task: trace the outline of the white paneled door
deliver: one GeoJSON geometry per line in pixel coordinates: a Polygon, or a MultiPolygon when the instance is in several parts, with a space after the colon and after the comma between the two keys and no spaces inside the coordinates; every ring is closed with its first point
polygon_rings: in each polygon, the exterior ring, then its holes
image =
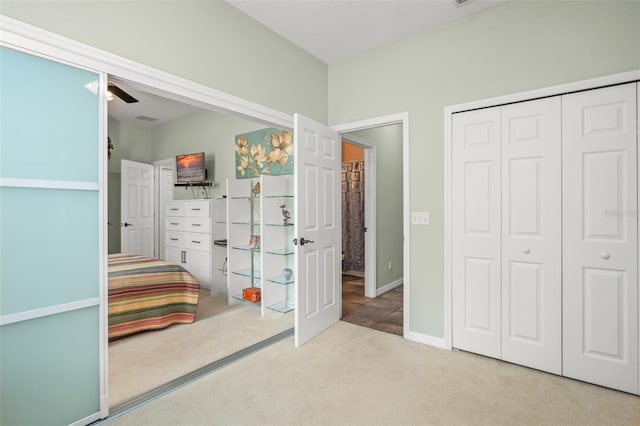
{"type": "Polygon", "coordinates": [[[154,257],[155,245],[155,229],[154,214],[155,210],[154,197],[154,165],[125,160],[121,160],[121,252],[126,253],[131,253],[150,257],[154,257]]]}
{"type": "Polygon", "coordinates": [[[341,313],[341,188],[341,140],[338,132],[298,114],[294,114],[294,131],[296,155],[295,168],[295,200],[294,219],[297,235],[297,244],[295,252],[295,284],[296,288],[295,331],[295,345],[300,346],[339,320],[341,313]]]}
{"type": "Polygon", "coordinates": [[[563,96],[563,263],[563,351],[564,375],[634,393],[638,393],[638,359],[637,206],[636,84],[628,84],[563,96]]]}
{"type": "Polygon", "coordinates": [[[499,358],[501,351],[501,293],[500,289],[501,281],[500,170],[500,109],[497,107],[453,115],[453,172],[452,187],[453,227],[452,232],[453,250],[452,254],[453,328],[453,347],[499,358]]]}
{"type": "Polygon", "coordinates": [[[502,359],[561,375],[562,362],[561,345],[561,185],[561,139],[560,96],[505,106],[501,108],[502,222],[502,359]]]}

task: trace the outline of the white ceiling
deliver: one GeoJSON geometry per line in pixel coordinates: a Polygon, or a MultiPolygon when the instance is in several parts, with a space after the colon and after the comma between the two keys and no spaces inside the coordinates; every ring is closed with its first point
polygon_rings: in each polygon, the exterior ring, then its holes
{"type": "MultiPolygon", "coordinates": [[[[339,62],[366,51],[398,40],[444,22],[462,17],[495,5],[506,0],[467,0],[462,6],[457,6],[454,0],[248,0],[227,0],[230,4],[263,24],[290,41],[328,64],[339,62]]],[[[149,127],[178,118],[199,110],[199,108],[138,90],[118,81],[116,85],[138,99],[138,103],[127,104],[117,97],[108,103],[108,114],[119,121],[130,121],[149,127]],[[154,117],[156,121],[140,120],[138,116],[154,117]]]]}
{"type": "Polygon", "coordinates": [[[458,7],[456,0],[261,0],[226,0],[233,6],[318,58],[328,64],[334,64],[371,49],[385,45],[422,31],[430,27],[471,14],[503,2],[506,0],[468,0],[458,7]]]}
{"type": "Polygon", "coordinates": [[[108,115],[119,121],[130,121],[146,127],[150,127],[159,124],[187,115],[200,109],[200,108],[135,89],[119,81],[115,85],[137,99],[139,102],[129,104],[114,96],[114,99],[108,102],[108,115]],[[155,121],[151,121],[139,118],[140,116],[156,119],[155,121]]]}

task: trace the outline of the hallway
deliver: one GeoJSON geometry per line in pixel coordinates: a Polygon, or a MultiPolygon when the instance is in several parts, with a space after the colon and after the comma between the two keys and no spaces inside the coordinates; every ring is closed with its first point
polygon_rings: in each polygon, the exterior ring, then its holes
{"type": "Polygon", "coordinates": [[[364,278],[355,277],[347,275],[342,275],[342,320],[357,325],[401,336],[403,335],[403,286],[398,287],[376,298],[368,298],[364,296],[364,278]]]}

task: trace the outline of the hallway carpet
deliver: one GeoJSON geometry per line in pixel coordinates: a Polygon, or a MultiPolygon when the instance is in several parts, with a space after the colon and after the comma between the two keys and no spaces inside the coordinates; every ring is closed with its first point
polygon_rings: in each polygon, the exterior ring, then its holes
{"type": "Polygon", "coordinates": [[[468,353],[442,350],[344,322],[339,322],[300,348],[294,347],[291,337],[112,421],[115,425],[492,425],[640,425],[640,398],[635,396],[468,353]]]}

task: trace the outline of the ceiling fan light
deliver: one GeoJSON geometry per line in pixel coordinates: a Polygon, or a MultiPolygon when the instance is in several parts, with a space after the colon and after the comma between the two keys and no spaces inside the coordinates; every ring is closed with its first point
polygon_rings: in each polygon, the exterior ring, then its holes
{"type": "Polygon", "coordinates": [[[95,95],[99,94],[98,93],[99,84],[98,80],[94,80],[84,85],[85,88],[95,95]]]}

